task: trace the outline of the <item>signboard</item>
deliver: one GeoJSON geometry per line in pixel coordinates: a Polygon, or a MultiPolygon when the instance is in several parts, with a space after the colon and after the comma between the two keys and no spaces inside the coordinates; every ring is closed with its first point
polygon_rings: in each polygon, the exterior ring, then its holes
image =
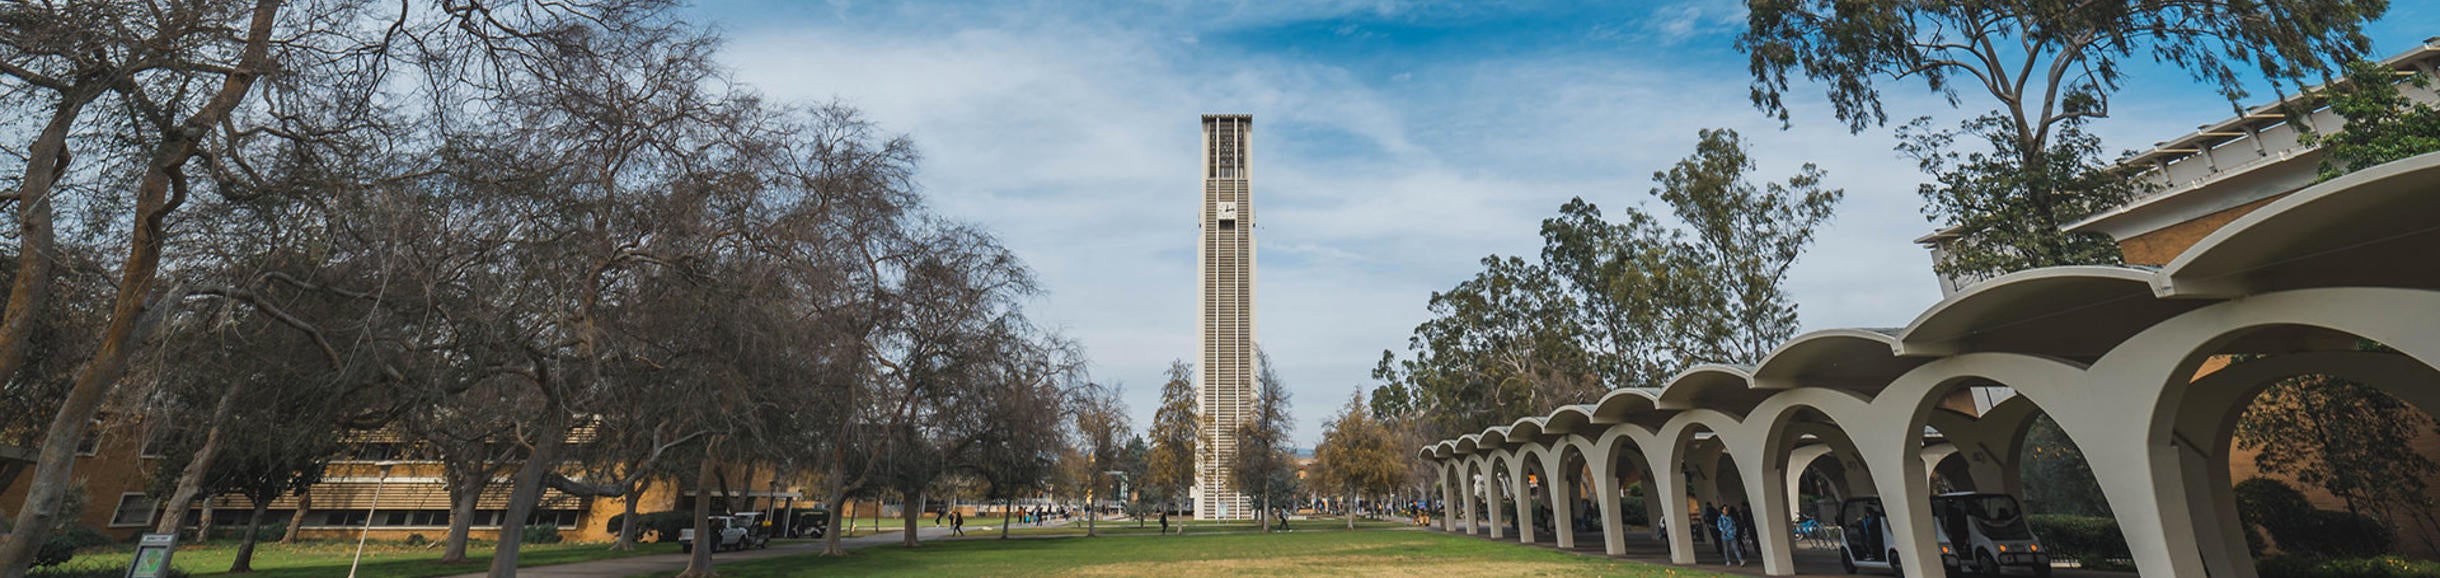
{"type": "Polygon", "coordinates": [[[165,578],[169,573],[172,555],[175,548],[176,534],[143,534],[134,553],[126,578],[165,578]]]}

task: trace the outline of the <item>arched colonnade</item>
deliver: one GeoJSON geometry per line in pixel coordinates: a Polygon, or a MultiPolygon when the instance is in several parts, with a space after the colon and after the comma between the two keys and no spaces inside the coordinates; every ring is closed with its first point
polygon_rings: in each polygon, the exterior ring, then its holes
{"type": "MultiPolygon", "coordinates": [[[[1910,576],[1941,567],[1929,510],[1934,467],[1955,456],[1952,477],[1977,489],[2023,495],[2017,464],[2031,419],[2046,412],[2083,451],[2144,575],[2255,577],[2230,490],[2229,443],[2237,418],[2259,391],[2282,378],[2308,374],[2332,375],[2380,388],[2432,414],[2440,410],[2440,268],[2429,260],[2440,253],[2440,153],[2369,168],[2289,195],[2222,226],[2163,268],[2059,267],[2020,272],[1977,284],[1933,306],[1902,329],[1832,329],[1799,335],[1753,367],[1708,365],[1691,368],[1660,387],[1620,387],[1600,399],[1426,446],[1419,456],[1437,463],[1447,514],[1441,529],[1573,546],[1574,495],[1591,496],[1606,551],[1624,552],[1620,480],[1647,480],[1646,508],[1672,529],[1690,527],[1686,496],[1733,490],[1751,504],[1766,574],[1792,575],[1794,488],[1807,463],[1831,457],[1846,465],[1840,491],[1883,496],[1899,558],[1910,576]],[[1943,405],[1966,387],[2009,387],[2017,395],[1981,411],[1943,405]],[[1536,536],[1536,515],[1558,520],[1556,537],[1536,536]],[[1590,478],[1568,475],[1571,457],[1590,478]]],[[[1689,532],[1668,532],[1670,560],[1684,565],[1696,560],[1689,532]]]]}

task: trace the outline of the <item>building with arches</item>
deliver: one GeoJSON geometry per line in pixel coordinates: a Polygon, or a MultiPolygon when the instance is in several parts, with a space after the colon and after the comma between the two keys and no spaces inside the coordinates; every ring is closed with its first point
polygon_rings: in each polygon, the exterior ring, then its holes
{"type": "MultiPolygon", "coordinates": [[[[1441,529],[1506,538],[1513,520],[1514,539],[1575,547],[1575,532],[1537,537],[1537,517],[1568,521],[1590,503],[1606,552],[1622,554],[1627,536],[1618,498],[1624,485],[1647,481],[1646,506],[1672,528],[1690,528],[1689,501],[1751,503],[1766,574],[1792,575],[1794,478],[1815,460],[1836,459],[1845,495],[1882,496],[1896,540],[1890,545],[1911,577],[1942,566],[1929,510],[1934,469],[1977,490],[2021,494],[2018,463],[2032,417],[2047,413],[2082,450],[2144,576],[2255,577],[2231,486],[2230,449],[2237,419],[2257,393],[2288,376],[2329,374],[2378,388],[2430,414],[2440,412],[2440,267],[2425,265],[2440,249],[2440,152],[2374,167],[2265,199],[2199,238],[2159,266],[2056,267],[2019,272],[1963,287],[1898,329],[1826,329],[1785,342],[1756,366],[1696,366],[1659,385],[1616,389],[1597,400],[1431,444],[1418,451],[1437,470],[1437,490],[1449,509],[1441,529]],[[1980,387],[2009,387],[2016,395],[1970,412],[1956,406],[1957,393],[1980,387]]],[[[1670,561],[1687,565],[1697,558],[1689,532],[1668,534],[1670,561]]]]}

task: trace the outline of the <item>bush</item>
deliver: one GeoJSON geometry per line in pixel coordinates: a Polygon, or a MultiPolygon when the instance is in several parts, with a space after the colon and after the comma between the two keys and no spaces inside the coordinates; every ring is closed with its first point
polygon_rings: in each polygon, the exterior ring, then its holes
{"type": "Polygon", "coordinates": [[[2056,557],[2076,559],[2088,566],[2099,564],[2102,560],[2132,558],[2131,551],[2114,518],[2105,517],[2050,514],[2027,515],[2028,524],[2043,546],[2056,557]]]}
{"type": "Polygon", "coordinates": [[[525,527],[523,531],[523,544],[552,544],[561,542],[563,538],[560,534],[560,528],[554,524],[546,524],[525,527]]]}
{"type": "Polygon", "coordinates": [[[412,547],[420,547],[429,545],[431,541],[428,537],[419,533],[409,534],[405,541],[405,545],[412,547]]]}
{"type": "Polygon", "coordinates": [[[74,526],[52,532],[37,550],[33,566],[40,567],[56,566],[72,560],[76,550],[88,547],[107,545],[115,542],[91,527],[74,526]]]}
{"type": "Polygon", "coordinates": [[[2384,556],[2369,558],[2320,559],[2284,555],[2262,558],[2256,562],[2258,575],[2264,578],[2398,578],[2440,576],[2440,562],[2408,559],[2396,556],[2384,556]]]}
{"type": "MultiPolygon", "coordinates": [[[[638,517],[641,523],[637,535],[639,541],[649,540],[659,542],[668,542],[675,541],[683,529],[692,527],[691,512],[664,511],[640,514],[638,517]]],[[[611,517],[604,530],[613,536],[618,534],[626,515],[622,513],[611,517]]]]}
{"type": "MultiPolygon", "coordinates": [[[[258,528],[255,533],[258,542],[275,542],[284,537],[286,526],[285,520],[277,522],[267,522],[258,528]]],[[[219,526],[214,528],[212,534],[212,540],[238,540],[243,538],[245,529],[244,524],[219,526]]]]}
{"type": "MultiPolygon", "coordinates": [[[[27,578],[122,578],[126,572],[127,568],[114,566],[104,567],[86,565],[72,568],[34,568],[27,573],[27,578]]],[[[190,573],[172,568],[166,575],[170,578],[191,578],[190,573]]]]}
{"type": "Polygon", "coordinates": [[[2251,478],[2234,486],[2241,518],[2249,527],[2249,546],[2261,547],[2250,534],[2250,527],[2259,525],[2282,553],[2311,559],[2332,558],[2367,558],[2387,553],[2394,537],[2392,530],[2373,518],[2349,513],[2315,509],[2301,491],[2282,481],[2266,478],[2251,478]]]}

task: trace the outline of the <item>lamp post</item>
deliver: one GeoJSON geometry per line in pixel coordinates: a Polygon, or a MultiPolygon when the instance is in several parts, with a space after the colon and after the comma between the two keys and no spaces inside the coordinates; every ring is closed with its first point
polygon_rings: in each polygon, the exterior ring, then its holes
{"type": "Polygon", "coordinates": [[[355,578],[361,561],[361,557],[369,535],[369,531],[378,508],[381,494],[386,484],[386,480],[392,470],[399,462],[395,461],[382,461],[376,463],[380,472],[372,502],[368,507],[367,518],[360,530],[359,543],[355,551],[348,575],[349,578],[355,578]]]}

